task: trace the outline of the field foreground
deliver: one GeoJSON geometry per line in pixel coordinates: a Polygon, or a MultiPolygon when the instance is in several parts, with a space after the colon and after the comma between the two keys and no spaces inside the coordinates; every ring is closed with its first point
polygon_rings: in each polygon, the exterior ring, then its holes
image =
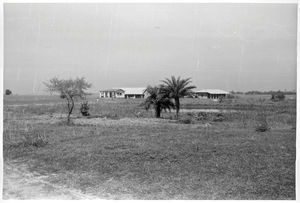
{"type": "MultiPolygon", "coordinates": [[[[140,107],[138,102],[118,101],[105,101],[91,106],[91,113],[96,112],[98,116],[90,119],[84,118],[75,112],[72,125],[65,125],[63,111],[56,103],[52,105],[46,104],[38,106],[9,104],[5,103],[4,110],[4,199],[33,199],[46,198],[69,199],[90,199],[94,198],[105,199],[295,199],[295,160],[296,148],[295,141],[296,137],[295,124],[295,104],[290,102],[271,104],[261,104],[270,109],[265,113],[270,127],[270,131],[262,132],[255,132],[255,116],[257,112],[252,104],[247,112],[227,113],[222,121],[214,120],[212,113],[202,120],[192,119],[193,113],[182,113],[180,121],[173,120],[173,113],[165,113],[162,119],[152,118],[152,112],[146,112],[140,107]],[[43,184],[38,196],[32,191],[39,191],[36,184],[43,184]],[[18,178],[18,174],[27,174],[23,182],[18,178]],[[27,184],[26,190],[22,189],[27,184]]],[[[197,109],[197,103],[187,100],[182,102],[187,109],[190,105],[197,109]]],[[[226,104],[212,104],[212,108],[228,108],[234,105],[226,104]]],[[[244,109],[248,104],[242,104],[244,109]]]]}

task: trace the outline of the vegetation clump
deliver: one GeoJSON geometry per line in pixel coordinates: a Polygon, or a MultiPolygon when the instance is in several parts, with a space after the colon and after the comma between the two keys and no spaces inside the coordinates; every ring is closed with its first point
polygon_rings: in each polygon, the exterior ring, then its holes
{"type": "Polygon", "coordinates": [[[150,109],[151,105],[154,108],[155,112],[155,116],[156,118],[160,118],[161,116],[161,111],[164,110],[171,110],[172,107],[173,109],[175,105],[174,104],[165,92],[162,91],[162,87],[160,86],[161,87],[153,86],[155,87],[149,86],[148,86],[145,91],[148,95],[145,101],[142,105],[144,105],[146,110],[150,109]]]}
{"type": "MultiPolygon", "coordinates": [[[[3,144],[4,164],[8,164],[22,160],[30,162],[30,169],[34,171],[41,171],[46,175],[56,173],[48,179],[68,188],[78,188],[82,191],[88,191],[90,195],[103,196],[103,190],[92,189],[96,186],[109,184],[105,191],[111,198],[130,197],[141,199],[151,199],[155,198],[168,199],[271,199],[295,199],[295,180],[296,134],[295,129],[289,129],[296,125],[296,101],[289,101],[273,103],[269,101],[262,102],[261,107],[254,96],[254,107],[247,103],[248,96],[238,100],[236,105],[241,103],[245,108],[240,111],[225,111],[217,112],[208,110],[217,108],[229,109],[235,107],[228,103],[221,104],[208,100],[194,100],[186,98],[181,100],[182,104],[190,109],[182,113],[178,120],[173,122],[161,119],[137,119],[134,112],[142,112],[142,118],[147,118],[152,114],[138,106],[142,100],[109,100],[95,104],[89,102],[91,115],[85,118],[95,118],[112,117],[117,113],[120,118],[125,118],[118,122],[102,119],[77,119],[72,126],[66,126],[67,120],[61,120],[60,113],[63,109],[57,96],[54,105],[29,105],[30,107],[4,105],[3,124],[3,144]],[[272,136],[260,136],[268,133],[255,132],[256,120],[258,125],[260,120],[272,129],[272,136]],[[211,123],[218,113],[224,113],[226,123],[211,123]],[[48,112],[54,108],[54,117],[50,119],[45,115],[38,115],[39,111],[48,112]],[[139,181],[148,184],[133,184],[129,187],[123,184],[116,184],[116,177],[126,183],[135,183],[139,181]],[[215,193],[211,193],[211,188],[217,188],[215,193]],[[240,127],[241,122],[245,122],[244,128],[240,127]],[[161,190],[157,190],[157,185],[162,185],[161,190]],[[113,179],[111,183],[103,181],[113,179]],[[200,175],[195,180],[194,174],[200,175]],[[204,122],[196,121],[197,117],[204,122]],[[117,191],[116,196],[110,196],[117,191]]],[[[5,97],[6,101],[12,102],[13,97],[5,97]]],[[[164,117],[171,116],[175,118],[175,114],[168,114],[164,117]]]]}
{"type": "Polygon", "coordinates": [[[5,90],[5,95],[11,95],[12,93],[12,91],[8,89],[5,90]]]}
{"type": "Polygon", "coordinates": [[[31,131],[29,132],[25,132],[23,135],[24,139],[24,145],[26,146],[43,147],[48,144],[48,140],[44,133],[36,131],[31,131]]]}
{"type": "Polygon", "coordinates": [[[81,103],[80,111],[83,116],[90,116],[89,110],[90,108],[88,102],[89,101],[83,101],[85,102],[81,103]]]}
{"type": "Polygon", "coordinates": [[[270,127],[267,120],[267,116],[265,112],[262,110],[263,111],[259,111],[257,114],[256,119],[256,125],[255,130],[258,132],[262,132],[269,131],[270,129],[270,127]]]}
{"type": "Polygon", "coordinates": [[[279,91],[280,92],[272,93],[271,96],[271,100],[275,102],[282,101],[286,98],[285,97],[284,93],[279,91]]]}
{"type": "Polygon", "coordinates": [[[263,99],[259,99],[260,107],[261,108],[257,109],[256,121],[256,125],[255,130],[258,132],[262,132],[269,131],[270,129],[269,122],[268,124],[267,117],[267,113],[265,107],[264,109],[264,104],[265,100],[263,99]]]}
{"type": "Polygon", "coordinates": [[[173,98],[175,102],[176,113],[176,117],[178,118],[180,109],[180,98],[181,98],[193,95],[192,89],[197,88],[194,86],[189,86],[189,83],[191,83],[191,78],[182,79],[179,77],[176,79],[173,75],[170,80],[167,78],[161,82],[165,83],[162,86],[162,90],[169,98],[173,98]]]}
{"type": "Polygon", "coordinates": [[[218,99],[218,101],[219,103],[223,103],[225,99],[225,96],[220,96],[218,99]]]}
{"type": "Polygon", "coordinates": [[[201,121],[208,120],[208,114],[205,112],[199,112],[196,116],[196,120],[201,121]]]}
{"type": "Polygon", "coordinates": [[[193,123],[193,119],[190,117],[186,117],[188,118],[181,118],[177,121],[180,123],[185,124],[192,124],[193,123]]]}
{"type": "Polygon", "coordinates": [[[225,120],[225,115],[221,113],[218,113],[214,119],[212,120],[215,122],[221,122],[225,120]]]}
{"type": "Polygon", "coordinates": [[[75,105],[74,101],[79,98],[84,99],[87,94],[85,91],[92,86],[91,85],[91,84],[86,81],[84,77],[80,78],[64,80],[65,79],[59,79],[55,77],[56,78],[49,79],[51,80],[47,83],[43,83],[46,85],[48,91],[52,92],[56,92],[60,94],[60,98],[65,100],[67,104],[68,113],[67,116],[67,122],[69,125],[70,121],[70,117],[73,111],[75,105]]]}
{"type": "Polygon", "coordinates": [[[258,121],[256,128],[254,129],[258,132],[263,132],[271,130],[270,129],[270,128],[267,122],[265,120],[264,122],[260,121],[259,123],[258,121]]]}

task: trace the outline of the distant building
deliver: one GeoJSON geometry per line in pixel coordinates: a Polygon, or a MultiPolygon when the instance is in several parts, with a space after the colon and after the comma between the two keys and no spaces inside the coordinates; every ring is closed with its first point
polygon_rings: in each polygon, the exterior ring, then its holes
{"type": "Polygon", "coordinates": [[[223,90],[215,89],[204,89],[202,90],[194,91],[196,96],[200,98],[217,99],[221,97],[225,97],[231,93],[228,92],[223,90]]]}
{"type": "Polygon", "coordinates": [[[100,90],[99,95],[100,98],[124,98],[124,95],[125,91],[121,89],[108,89],[104,90],[100,90]]]}
{"type": "Polygon", "coordinates": [[[146,88],[111,88],[113,89],[101,90],[100,89],[99,96],[101,98],[137,98],[143,98],[145,97],[145,93],[144,92],[146,88]]]}

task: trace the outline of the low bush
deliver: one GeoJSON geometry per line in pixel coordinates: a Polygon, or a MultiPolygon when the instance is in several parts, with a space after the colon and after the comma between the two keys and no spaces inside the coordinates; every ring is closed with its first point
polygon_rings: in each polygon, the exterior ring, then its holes
{"type": "Polygon", "coordinates": [[[187,118],[182,118],[177,121],[180,123],[185,124],[189,124],[193,123],[193,119],[189,117],[187,118]]]}
{"type": "Polygon", "coordinates": [[[291,125],[292,129],[296,129],[296,114],[292,113],[287,121],[287,123],[291,125]]]}
{"type": "Polygon", "coordinates": [[[48,144],[48,140],[45,134],[45,132],[37,131],[28,131],[30,132],[26,132],[23,134],[24,140],[24,145],[27,146],[43,147],[48,144]]]}
{"type": "Polygon", "coordinates": [[[80,111],[83,116],[89,116],[90,115],[89,110],[90,109],[89,105],[87,101],[83,101],[85,102],[81,103],[80,111]]]}
{"type": "Polygon", "coordinates": [[[269,131],[270,129],[270,127],[267,120],[267,117],[264,111],[260,111],[260,113],[259,111],[256,117],[256,123],[255,130],[258,132],[262,132],[269,131]]]}
{"type": "Polygon", "coordinates": [[[199,112],[196,116],[196,120],[201,121],[209,120],[208,119],[208,114],[205,112],[199,112]]]}
{"type": "Polygon", "coordinates": [[[279,101],[283,101],[285,98],[285,96],[283,92],[275,92],[277,93],[273,93],[271,96],[271,100],[276,102],[279,101]]]}
{"type": "Polygon", "coordinates": [[[225,98],[224,96],[220,96],[218,99],[219,104],[220,103],[224,102],[225,98]]]}
{"type": "Polygon", "coordinates": [[[108,113],[110,114],[105,114],[101,116],[104,118],[113,119],[117,120],[121,118],[117,115],[119,114],[113,113],[108,113]]]}
{"type": "Polygon", "coordinates": [[[186,124],[190,124],[194,123],[195,116],[194,113],[189,112],[185,114],[183,114],[178,118],[177,123],[186,124]]]}
{"type": "Polygon", "coordinates": [[[238,98],[238,97],[232,94],[228,94],[226,97],[227,99],[231,99],[238,98]]]}
{"type": "Polygon", "coordinates": [[[216,115],[217,116],[213,118],[213,121],[216,122],[221,122],[225,120],[225,115],[221,113],[219,113],[216,115]]]}
{"type": "Polygon", "coordinates": [[[258,123],[255,129],[257,132],[263,132],[271,130],[270,129],[270,128],[267,123],[258,123]]]}

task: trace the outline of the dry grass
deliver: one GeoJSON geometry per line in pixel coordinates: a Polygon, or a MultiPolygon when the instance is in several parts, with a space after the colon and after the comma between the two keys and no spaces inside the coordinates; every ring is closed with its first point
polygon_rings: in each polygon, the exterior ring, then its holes
{"type": "MultiPolygon", "coordinates": [[[[272,129],[268,132],[261,133],[255,132],[255,118],[257,111],[248,105],[248,111],[226,112],[222,122],[212,122],[217,113],[209,113],[204,120],[197,120],[196,113],[182,113],[180,118],[192,120],[187,124],[177,122],[171,119],[174,113],[164,113],[164,119],[152,119],[152,112],[148,112],[139,107],[140,100],[101,100],[91,105],[91,113],[101,117],[87,119],[79,116],[79,112],[75,112],[73,119],[73,125],[68,126],[64,124],[65,117],[62,110],[57,106],[37,106],[12,108],[6,105],[4,109],[4,156],[5,162],[9,160],[26,160],[31,171],[37,171],[42,174],[55,174],[48,181],[79,190],[84,193],[104,197],[108,199],[295,199],[295,141],[296,137],[295,128],[295,106],[289,101],[272,104],[267,101],[263,105],[267,106],[267,120],[272,129]],[[23,136],[43,134],[48,143],[44,146],[40,147],[24,144],[27,139],[23,136]],[[118,118],[109,118],[116,113],[118,118]]],[[[204,104],[187,99],[183,101],[184,106],[193,105],[199,108],[204,104]]],[[[228,110],[230,104],[211,103],[211,107],[221,108],[225,105],[228,110]]]]}

